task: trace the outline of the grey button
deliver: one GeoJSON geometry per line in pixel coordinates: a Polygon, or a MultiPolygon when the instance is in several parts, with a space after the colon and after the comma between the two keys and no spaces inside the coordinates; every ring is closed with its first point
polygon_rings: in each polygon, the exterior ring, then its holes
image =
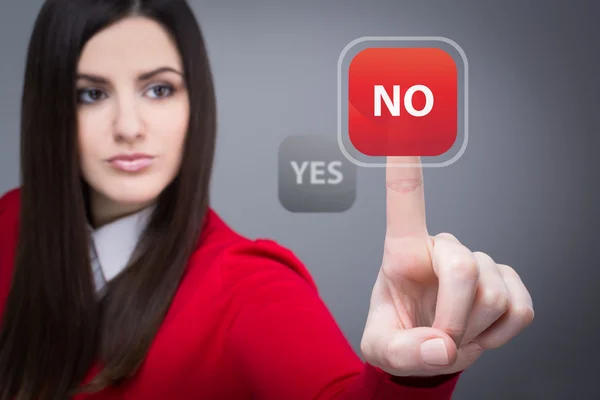
{"type": "Polygon", "coordinates": [[[342,212],[347,210],[353,205],[356,195],[356,166],[345,158],[341,152],[337,141],[335,137],[330,138],[322,135],[296,135],[287,137],[281,144],[279,150],[279,199],[284,208],[292,212],[342,212]]]}

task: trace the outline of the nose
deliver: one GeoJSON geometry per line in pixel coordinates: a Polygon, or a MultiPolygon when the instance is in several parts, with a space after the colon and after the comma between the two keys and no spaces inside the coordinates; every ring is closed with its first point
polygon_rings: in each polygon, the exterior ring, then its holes
{"type": "Polygon", "coordinates": [[[115,140],[131,142],[139,139],[144,136],[144,126],[139,109],[139,105],[136,101],[135,96],[120,97],[117,102],[114,120],[114,132],[115,140]]]}

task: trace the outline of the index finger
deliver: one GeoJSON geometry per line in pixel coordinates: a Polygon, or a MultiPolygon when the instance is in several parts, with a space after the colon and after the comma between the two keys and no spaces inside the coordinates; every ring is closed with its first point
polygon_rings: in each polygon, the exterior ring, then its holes
{"type": "Polygon", "coordinates": [[[388,156],[386,163],[386,220],[387,224],[386,235],[392,238],[412,237],[424,235],[428,236],[426,224],[423,175],[420,157],[416,156],[388,156]],[[394,164],[400,164],[415,165],[408,167],[394,166],[394,164]]]}

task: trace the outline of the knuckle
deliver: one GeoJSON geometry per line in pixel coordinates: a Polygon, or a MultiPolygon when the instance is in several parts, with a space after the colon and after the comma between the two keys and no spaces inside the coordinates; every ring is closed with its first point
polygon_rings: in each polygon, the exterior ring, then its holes
{"type": "Polygon", "coordinates": [[[495,263],[491,256],[481,251],[476,251],[472,253],[475,257],[477,259],[487,263],[495,263]]]}
{"type": "Polygon", "coordinates": [[[503,271],[501,272],[506,276],[512,278],[520,279],[520,277],[518,273],[517,273],[515,269],[505,264],[498,264],[498,268],[503,271]]]}
{"type": "Polygon", "coordinates": [[[367,340],[364,336],[360,343],[360,350],[363,356],[367,357],[367,358],[372,354],[371,349],[372,347],[369,340],[367,340]]]}
{"type": "Polygon", "coordinates": [[[526,305],[514,305],[512,311],[516,318],[525,326],[527,326],[533,322],[534,316],[534,312],[533,308],[526,305]]]}
{"type": "Polygon", "coordinates": [[[386,187],[396,192],[404,194],[406,193],[410,193],[415,191],[419,188],[423,186],[423,179],[386,179],[386,187]]]}
{"type": "Polygon", "coordinates": [[[509,295],[506,291],[495,289],[488,288],[482,290],[481,301],[484,308],[489,309],[496,311],[500,314],[503,314],[508,311],[511,305],[511,300],[509,295]]]}
{"type": "Polygon", "coordinates": [[[435,236],[435,239],[440,239],[457,241],[457,238],[452,234],[447,232],[443,232],[438,234],[435,236]]]}
{"type": "Polygon", "coordinates": [[[478,279],[479,273],[479,268],[475,258],[459,255],[458,255],[448,260],[447,267],[452,275],[462,278],[470,280],[478,279]]]}
{"type": "Polygon", "coordinates": [[[406,353],[406,347],[397,337],[394,339],[389,341],[387,345],[383,354],[384,362],[392,368],[396,370],[402,370],[406,369],[405,361],[403,363],[402,355],[406,353]]]}

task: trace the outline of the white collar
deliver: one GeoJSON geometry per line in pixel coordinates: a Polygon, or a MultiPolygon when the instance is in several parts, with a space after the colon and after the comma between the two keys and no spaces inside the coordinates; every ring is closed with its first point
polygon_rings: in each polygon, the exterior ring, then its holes
{"type": "Polygon", "coordinates": [[[120,273],[127,265],[138,242],[140,236],[143,230],[146,226],[152,213],[154,206],[150,206],[135,213],[119,219],[94,230],[90,227],[92,242],[105,279],[108,282],[120,273]]]}

